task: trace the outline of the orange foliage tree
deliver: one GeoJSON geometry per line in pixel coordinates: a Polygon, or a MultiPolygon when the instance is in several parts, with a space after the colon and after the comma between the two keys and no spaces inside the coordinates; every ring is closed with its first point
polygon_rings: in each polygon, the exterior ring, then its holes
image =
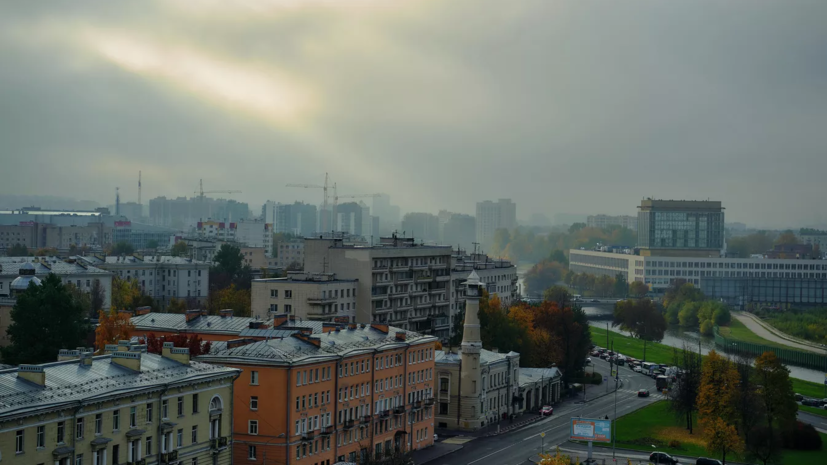
{"type": "Polygon", "coordinates": [[[99,311],[99,323],[95,330],[95,346],[98,351],[103,350],[106,344],[111,344],[116,343],[120,340],[128,340],[135,328],[127,314],[121,314],[112,309],[110,312],[99,311]]]}
{"type": "Polygon", "coordinates": [[[703,362],[701,374],[701,380],[697,403],[699,421],[708,450],[722,455],[722,462],[726,465],[726,456],[728,452],[741,451],[743,444],[735,426],[736,420],[736,409],[738,394],[739,374],[733,363],[712,350],[703,362]]]}
{"type": "Polygon", "coordinates": [[[147,345],[147,352],[157,354],[161,354],[164,342],[172,342],[175,348],[189,348],[190,356],[193,357],[209,353],[211,346],[211,342],[202,340],[199,336],[195,335],[178,334],[170,336],[157,337],[152,333],[143,338],[138,341],[147,345]]]}

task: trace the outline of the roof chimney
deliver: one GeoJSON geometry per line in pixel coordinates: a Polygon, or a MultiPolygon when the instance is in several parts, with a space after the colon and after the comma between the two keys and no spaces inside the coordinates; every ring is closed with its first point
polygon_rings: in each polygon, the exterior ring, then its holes
{"type": "Polygon", "coordinates": [[[178,348],[174,347],[169,350],[169,354],[167,357],[179,363],[186,365],[190,365],[190,355],[189,348],[178,348]]]}
{"type": "Polygon", "coordinates": [[[104,354],[108,355],[112,353],[117,352],[119,346],[116,344],[106,344],[104,350],[104,354]]]}
{"type": "Polygon", "coordinates": [[[397,331],[395,334],[395,336],[396,340],[403,341],[407,340],[406,339],[406,332],[402,331],[397,331]]]}
{"type": "Polygon", "coordinates": [[[219,311],[221,318],[232,317],[233,317],[233,309],[223,309],[219,311]]]}
{"type": "Polygon", "coordinates": [[[37,384],[41,386],[45,386],[45,372],[43,367],[39,365],[20,365],[18,368],[18,377],[30,382],[37,384]]]}
{"type": "Polygon", "coordinates": [[[134,316],[134,312],[132,310],[126,309],[120,309],[119,311],[118,309],[118,314],[124,316],[128,318],[130,318],[134,316]]]}
{"type": "Polygon", "coordinates": [[[274,315],[274,322],[273,327],[276,328],[280,326],[288,321],[287,315],[285,314],[276,314],[278,315],[274,315]]]}
{"type": "Polygon", "coordinates": [[[141,370],[141,352],[133,352],[119,351],[111,354],[111,362],[132,370],[137,371],[141,370]]]}
{"type": "Polygon", "coordinates": [[[199,309],[195,309],[193,310],[188,310],[185,315],[187,323],[201,316],[201,310],[199,309]]]}
{"type": "Polygon", "coordinates": [[[58,362],[70,360],[77,359],[81,356],[81,352],[79,350],[75,350],[61,349],[58,355],[58,362]]]}
{"type": "Polygon", "coordinates": [[[136,308],[135,313],[136,316],[140,315],[144,315],[147,314],[151,312],[151,307],[149,306],[144,306],[136,308]]]}
{"type": "Polygon", "coordinates": [[[121,352],[128,352],[130,347],[130,341],[126,340],[119,340],[118,342],[118,346],[117,351],[121,352]]]}
{"type": "Polygon", "coordinates": [[[80,355],[80,365],[83,367],[90,367],[92,366],[93,358],[93,352],[82,352],[80,355]]]}

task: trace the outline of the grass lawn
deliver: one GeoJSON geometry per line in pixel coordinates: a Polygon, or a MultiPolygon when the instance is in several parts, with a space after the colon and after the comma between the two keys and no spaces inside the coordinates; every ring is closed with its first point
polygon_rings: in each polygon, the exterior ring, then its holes
{"type": "MultiPolygon", "coordinates": [[[[621,448],[648,451],[658,450],[677,455],[713,457],[706,450],[699,428],[695,427],[691,436],[686,429],[683,419],[677,419],[673,413],[668,410],[668,405],[667,401],[660,401],[619,418],[617,425],[617,446],[621,448]],[[681,442],[679,448],[668,447],[672,440],[681,442]]],[[[827,463],[827,434],[820,433],[823,443],[822,451],[797,451],[785,450],[783,454],[782,465],[818,464],[827,463]]],[[[736,454],[728,454],[727,459],[738,462],[744,460],[736,454]]],[[[611,448],[611,444],[593,443],[598,446],[611,448]]]]}
{"type": "Polygon", "coordinates": [[[824,385],[818,383],[792,378],[794,392],[799,393],[806,397],[817,398],[825,398],[825,389],[824,385]]]}
{"type": "MultiPolygon", "coordinates": [[[[608,333],[608,346],[607,343],[607,331],[601,327],[591,326],[590,329],[593,343],[599,346],[609,348],[614,341],[614,350],[624,355],[633,357],[637,359],[643,359],[643,341],[639,339],[633,338],[610,330],[608,333]]],[[[661,363],[672,363],[674,359],[674,349],[670,346],[658,343],[646,342],[646,361],[661,363]]]]}
{"type": "Polygon", "coordinates": [[[820,408],[808,406],[799,405],[798,408],[799,411],[805,412],[824,417],[827,417],[827,410],[820,408]]]}
{"type": "Polygon", "coordinates": [[[764,339],[753,332],[742,323],[737,318],[733,317],[728,327],[719,327],[719,333],[724,337],[757,344],[780,348],[785,348],[789,349],[789,347],[775,342],[764,339]]]}

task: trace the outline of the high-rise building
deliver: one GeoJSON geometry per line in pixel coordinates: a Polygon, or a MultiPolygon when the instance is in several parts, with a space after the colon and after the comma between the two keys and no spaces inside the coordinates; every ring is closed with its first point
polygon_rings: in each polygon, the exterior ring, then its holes
{"type": "Polygon", "coordinates": [[[276,204],[273,211],[274,223],[273,223],[275,233],[287,233],[305,237],[314,236],[319,230],[317,220],[318,214],[316,205],[306,204],[302,202],[296,202],[292,204],[276,204]]]}
{"type": "MultiPolygon", "coordinates": [[[[390,196],[386,194],[383,194],[373,197],[373,206],[372,213],[380,218],[382,223],[391,227],[399,226],[401,213],[399,207],[391,204],[390,196]]],[[[377,236],[380,232],[376,232],[377,236]]]]}
{"type": "Polygon", "coordinates": [[[633,230],[637,230],[637,223],[638,221],[637,217],[628,215],[613,216],[602,214],[597,215],[590,215],[587,219],[587,226],[601,229],[612,226],[619,226],[633,230]]]}
{"type": "Polygon", "coordinates": [[[473,250],[473,245],[476,235],[476,221],[474,216],[456,213],[452,213],[442,226],[442,238],[441,243],[453,246],[458,246],[467,250],[473,250]]]}
{"type": "Polygon", "coordinates": [[[638,244],[641,256],[673,256],[718,257],[724,247],[724,213],[720,201],[654,200],[649,198],[641,201],[638,216],[638,244]]]}
{"type": "Polygon", "coordinates": [[[364,235],[363,230],[364,220],[369,218],[369,213],[366,215],[361,205],[355,202],[347,202],[338,205],[336,211],[336,220],[334,225],[335,231],[343,232],[354,235],[360,236],[364,235]]]}
{"type": "Polygon", "coordinates": [[[484,246],[492,241],[496,230],[501,229],[511,230],[517,227],[516,216],[516,204],[509,199],[499,199],[497,202],[491,201],[478,202],[476,206],[476,241],[484,246]]]}
{"type": "Polygon", "coordinates": [[[439,220],[437,216],[429,213],[414,212],[405,214],[401,226],[402,231],[406,237],[412,237],[418,241],[423,241],[431,243],[438,242],[440,238],[439,220]]]}

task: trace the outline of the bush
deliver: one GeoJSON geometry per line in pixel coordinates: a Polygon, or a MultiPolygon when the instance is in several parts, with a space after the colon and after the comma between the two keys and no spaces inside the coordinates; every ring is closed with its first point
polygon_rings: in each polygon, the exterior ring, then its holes
{"type": "Polygon", "coordinates": [[[674,440],[670,440],[668,446],[671,448],[676,449],[680,449],[681,447],[681,442],[673,439],[674,440]]]}
{"type": "Polygon", "coordinates": [[[820,436],[813,426],[797,420],[794,426],[785,431],[783,440],[785,448],[797,450],[820,450],[822,447],[822,441],[820,436]]]}
{"type": "Polygon", "coordinates": [[[722,306],[715,310],[713,317],[715,324],[719,326],[725,326],[729,324],[731,320],[731,314],[729,308],[726,306],[722,306]]]}
{"type": "Polygon", "coordinates": [[[702,322],[700,326],[700,330],[701,334],[706,335],[712,335],[714,326],[711,320],[706,320],[702,322]]]}

